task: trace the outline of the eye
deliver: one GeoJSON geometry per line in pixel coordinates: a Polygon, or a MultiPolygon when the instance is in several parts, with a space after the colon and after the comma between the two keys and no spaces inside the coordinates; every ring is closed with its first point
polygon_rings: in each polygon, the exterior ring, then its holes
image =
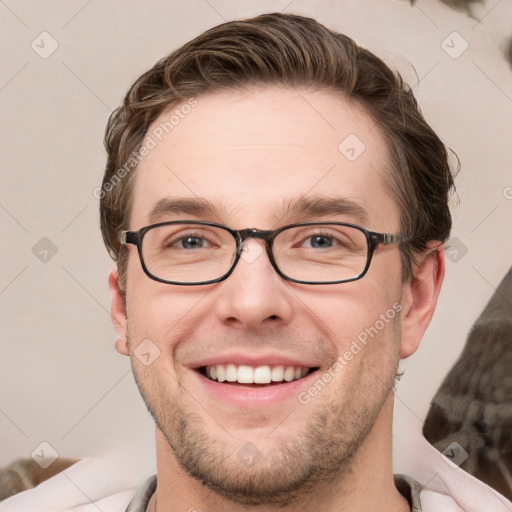
{"type": "Polygon", "coordinates": [[[188,237],[184,237],[180,239],[176,242],[181,248],[186,249],[192,249],[203,248],[208,242],[203,238],[195,236],[190,236],[188,237]]]}
{"type": "Polygon", "coordinates": [[[345,233],[338,231],[333,232],[330,230],[323,232],[319,231],[306,235],[308,236],[301,237],[303,241],[299,243],[299,247],[317,249],[328,249],[332,248],[343,249],[353,246],[352,240],[345,233]]]}
{"type": "Polygon", "coordinates": [[[333,246],[334,240],[332,236],[318,234],[309,237],[304,240],[303,246],[314,248],[328,248],[333,246]]]}
{"type": "Polygon", "coordinates": [[[195,233],[188,233],[184,234],[176,235],[169,237],[164,241],[163,246],[166,249],[191,250],[195,250],[208,248],[212,248],[214,245],[214,243],[206,237],[202,235],[195,233]]]}

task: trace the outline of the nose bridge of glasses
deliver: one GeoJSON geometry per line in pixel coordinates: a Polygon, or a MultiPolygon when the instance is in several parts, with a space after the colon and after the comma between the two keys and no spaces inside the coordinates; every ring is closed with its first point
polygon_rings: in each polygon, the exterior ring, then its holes
{"type": "Polygon", "coordinates": [[[248,228],[238,231],[239,239],[240,243],[243,243],[246,239],[251,238],[259,239],[268,242],[270,238],[274,231],[268,230],[262,230],[254,228],[248,228]]]}

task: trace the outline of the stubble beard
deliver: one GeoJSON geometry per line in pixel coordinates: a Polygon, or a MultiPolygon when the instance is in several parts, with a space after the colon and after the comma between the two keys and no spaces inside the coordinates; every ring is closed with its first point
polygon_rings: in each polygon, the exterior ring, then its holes
{"type": "MultiPolygon", "coordinates": [[[[356,383],[351,382],[351,393],[331,393],[330,400],[322,402],[313,415],[304,404],[300,406],[291,414],[309,414],[308,423],[294,439],[284,439],[278,448],[266,450],[263,442],[254,441],[262,455],[252,467],[246,467],[236,455],[244,443],[227,433],[213,418],[219,417],[215,410],[211,415],[200,407],[180,383],[172,396],[167,387],[154,379],[155,374],[144,367],[132,364],[135,379],[147,408],[167,442],[176,461],[186,473],[220,496],[242,506],[254,506],[271,505],[282,507],[302,502],[322,487],[326,488],[335,481],[341,481],[350,473],[355,455],[369,434],[389,394],[393,392],[399,359],[398,354],[390,354],[388,373],[376,379],[375,368],[360,366],[356,383]],[[208,429],[207,420],[215,426],[216,432],[208,429]],[[191,407],[199,410],[201,414],[194,412],[191,407]]],[[[276,425],[282,420],[276,418],[276,425]]],[[[269,438],[271,446],[272,442],[272,434],[269,438]]]]}

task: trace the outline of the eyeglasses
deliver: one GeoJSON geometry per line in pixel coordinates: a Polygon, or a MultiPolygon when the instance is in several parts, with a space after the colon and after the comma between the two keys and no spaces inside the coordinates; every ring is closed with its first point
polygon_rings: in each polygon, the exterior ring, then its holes
{"type": "Polygon", "coordinates": [[[273,230],[245,229],[237,231],[223,225],[204,221],[170,221],[146,226],[137,231],[122,231],[120,236],[121,244],[134,244],[137,248],[142,268],[148,277],[159,282],[178,285],[200,285],[221,282],[230,276],[243,254],[243,244],[249,237],[266,241],[267,255],[273,267],[282,278],[297,283],[314,285],[343,283],[357,280],[363,277],[368,270],[374,251],[379,244],[386,245],[403,242],[411,239],[402,235],[373,232],[356,225],[336,222],[298,223],[273,230]]]}

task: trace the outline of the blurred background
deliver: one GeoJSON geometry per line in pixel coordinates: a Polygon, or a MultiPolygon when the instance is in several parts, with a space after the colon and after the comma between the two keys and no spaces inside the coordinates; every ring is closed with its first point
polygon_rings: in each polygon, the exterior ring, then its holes
{"type": "MultiPolygon", "coordinates": [[[[398,69],[412,86],[426,118],[447,145],[457,153],[462,165],[456,181],[458,194],[452,201],[454,228],[447,250],[447,274],[436,312],[419,351],[401,365],[405,373],[397,388],[395,437],[400,438],[401,429],[422,428],[431,400],[463,348],[470,329],[512,263],[512,169],[512,71],[506,56],[512,32],[512,1],[458,2],[391,0],[272,0],[236,2],[226,0],[150,1],[49,0],[45,2],[0,0],[0,46],[4,48],[0,74],[1,153],[0,221],[2,228],[0,278],[1,346],[0,367],[0,467],[19,457],[29,457],[46,442],[62,457],[103,456],[116,445],[125,446],[150,473],[154,470],[153,424],[135,386],[128,359],[114,352],[115,335],[110,321],[107,274],[112,264],[101,241],[95,188],[100,187],[105,160],[102,138],[107,119],[133,81],[160,58],[208,28],[229,20],[280,11],[310,16],[333,29],[345,33],[398,69]]],[[[397,461],[402,456],[399,443],[395,445],[397,461]]]]}

